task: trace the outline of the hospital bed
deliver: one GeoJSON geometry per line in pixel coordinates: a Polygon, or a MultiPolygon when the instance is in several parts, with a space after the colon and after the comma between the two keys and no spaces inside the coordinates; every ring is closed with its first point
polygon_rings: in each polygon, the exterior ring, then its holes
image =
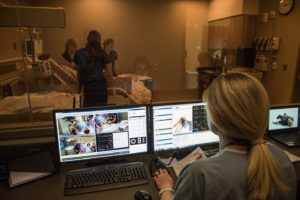
{"type": "MultiPolygon", "coordinates": [[[[119,105],[142,104],[147,104],[151,102],[152,95],[151,90],[151,81],[152,81],[151,77],[138,75],[134,74],[122,74],[107,80],[108,90],[108,104],[113,105],[119,105]]],[[[72,92],[76,91],[78,87],[77,82],[77,73],[74,67],[64,60],[65,59],[61,56],[54,59],[50,59],[51,61],[53,74],[68,91],[72,92]]],[[[81,92],[81,106],[83,101],[83,89],[81,92]]]]}
{"type": "MultiPolygon", "coordinates": [[[[80,108],[83,101],[83,94],[77,94],[77,77],[76,70],[71,66],[61,60],[53,59],[50,58],[47,62],[48,66],[43,63],[40,63],[28,69],[26,73],[30,74],[29,79],[29,89],[32,89],[28,96],[26,89],[23,67],[16,67],[13,71],[1,76],[0,83],[2,90],[8,87],[8,91],[7,95],[0,98],[0,124],[22,122],[27,122],[32,119],[35,121],[52,121],[52,110],[57,109],[63,109],[80,108]],[[47,92],[40,88],[42,85],[47,87],[47,92]],[[30,107],[31,105],[32,116],[30,112],[30,107]],[[28,99],[30,98],[30,105],[28,99]]],[[[152,92],[146,88],[144,83],[139,79],[145,79],[145,77],[140,77],[137,75],[126,74],[128,75],[121,75],[108,82],[108,105],[115,105],[147,104],[151,102],[152,92]]],[[[11,65],[12,61],[9,62],[11,65]]]]}

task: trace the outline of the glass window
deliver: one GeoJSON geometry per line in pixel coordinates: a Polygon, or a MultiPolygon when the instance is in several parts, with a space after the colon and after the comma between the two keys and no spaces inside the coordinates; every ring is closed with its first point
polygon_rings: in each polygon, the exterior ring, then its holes
{"type": "Polygon", "coordinates": [[[12,0],[9,1],[0,2],[1,17],[0,32],[0,81],[0,127],[6,127],[15,126],[15,123],[22,123],[31,122],[31,112],[29,106],[29,98],[27,94],[27,74],[26,65],[24,64],[23,49],[25,47],[22,39],[26,37],[26,30],[20,26],[20,17],[19,19],[20,12],[18,8],[22,3],[12,0]]]}
{"type": "Polygon", "coordinates": [[[287,15],[279,14],[279,3],[275,0],[259,1],[238,1],[234,4],[230,0],[192,1],[152,1],[84,0],[72,1],[68,0],[58,1],[16,0],[0,1],[0,9],[6,9],[9,16],[0,20],[0,109],[0,127],[24,125],[33,126],[41,124],[52,125],[52,110],[76,108],[85,106],[147,104],[153,102],[194,100],[201,99],[202,93],[216,77],[223,73],[242,72],[248,73],[260,79],[268,91],[272,103],[289,103],[292,98],[296,99],[297,84],[292,77],[296,77],[299,42],[293,42],[291,38],[297,39],[298,31],[287,31],[296,25],[297,11],[292,11],[287,15]],[[293,53],[288,53],[290,47],[293,53]]]}

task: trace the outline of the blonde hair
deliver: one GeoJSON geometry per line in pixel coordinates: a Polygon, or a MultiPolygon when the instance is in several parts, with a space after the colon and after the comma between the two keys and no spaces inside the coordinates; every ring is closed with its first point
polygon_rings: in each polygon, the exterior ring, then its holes
{"type": "Polygon", "coordinates": [[[254,77],[241,73],[232,73],[217,77],[203,95],[203,100],[208,102],[208,114],[213,125],[225,135],[235,140],[245,140],[252,144],[249,149],[248,156],[247,178],[248,184],[248,199],[264,200],[266,199],[273,198],[276,192],[280,191],[285,192],[288,188],[285,183],[278,163],[266,145],[259,143],[254,144],[255,142],[263,138],[268,122],[269,100],[266,90],[260,82],[254,77]]]}

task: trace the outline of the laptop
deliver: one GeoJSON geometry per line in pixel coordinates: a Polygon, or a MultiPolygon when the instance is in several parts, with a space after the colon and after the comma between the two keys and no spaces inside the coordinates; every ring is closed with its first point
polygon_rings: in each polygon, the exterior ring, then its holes
{"type": "Polygon", "coordinates": [[[293,147],[300,146],[300,141],[299,120],[299,106],[297,105],[293,105],[289,106],[271,107],[269,111],[268,135],[273,139],[288,147],[293,147]]]}

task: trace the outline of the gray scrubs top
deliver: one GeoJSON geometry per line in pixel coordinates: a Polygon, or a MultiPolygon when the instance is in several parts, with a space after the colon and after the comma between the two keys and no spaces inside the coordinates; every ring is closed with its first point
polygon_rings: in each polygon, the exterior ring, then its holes
{"type": "MultiPolygon", "coordinates": [[[[224,150],[215,156],[204,160],[199,160],[185,167],[181,172],[175,186],[173,200],[217,200],[234,199],[243,200],[247,200],[247,180],[246,176],[247,172],[247,156],[246,152],[230,150],[224,150]]],[[[270,150],[278,162],[287,185],[291,188],[287,194],[277,194],[275,199],[286,200],[292,200],[296,199],[297,183],[295,171],[293,165],[285,153],[275,145],[267,144],[270,150]]]]}

